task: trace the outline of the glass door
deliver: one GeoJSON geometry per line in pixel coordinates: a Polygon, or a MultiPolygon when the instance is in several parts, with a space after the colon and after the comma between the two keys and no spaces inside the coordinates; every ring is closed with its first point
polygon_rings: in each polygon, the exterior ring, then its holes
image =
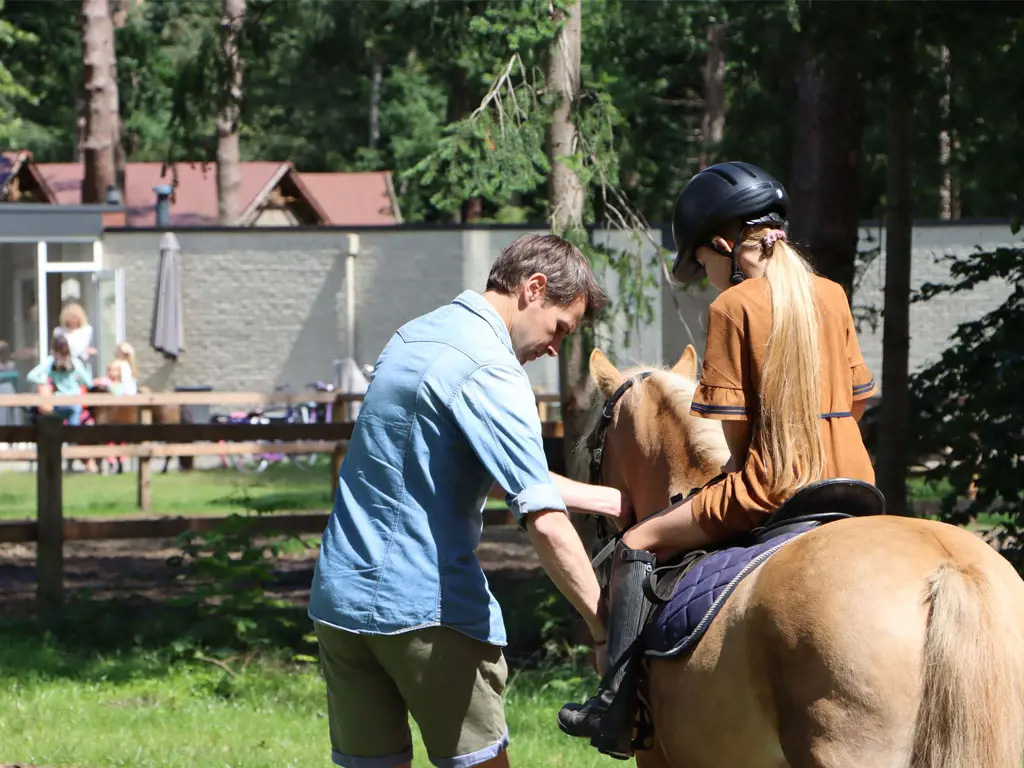
{"type": "Polygon", "coordinates": [[[114,358],[117,345],[125,340],[124,285],[124,269],[104,270],[92,273],[94,344],[97,350],[97,359],[94,368],[95,375],[103,376],[109,364],[114,358]]]}

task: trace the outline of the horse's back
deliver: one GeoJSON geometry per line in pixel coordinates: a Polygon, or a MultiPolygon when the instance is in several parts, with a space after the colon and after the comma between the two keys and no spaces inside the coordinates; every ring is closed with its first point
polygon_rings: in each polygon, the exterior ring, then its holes
{"type": "MultiPolygon", "coordinates": [[[[1005,630],[1010,640],[1002,646],[1015,654],[1014,666],[1019,667],[1024,625],[1024,585],[1005,559],[973,533],[933,521],[891,517],[876,517],[842,521],[819,528],[793,542],[765,565],[748,603],[746,615],[770,659],[765,671],[779,717],[779,736],[794,765],[907,765],[910,761],[922,698],[926,647],[933,615],[933,587],[944,572],[977,583],[976,600],[992,603],[984,608],[1000,619],[992,631],[1005,630]]],[[[962,626],[964,645],[982,626],[962,626]]]]}
{"type": "Polygon", "coordinates": [[[948,525],[906,518],[872,517],[830,523],[789,542],[738,587],[693,653],[675,660],[651,661],[651,693],[656,725],[672,764],[773,766],[908,765],[921,698],[922,660],[929,619],[929,588],[944,566],[981,575],[1004,623],[1016,638],[1024,636],[1024,584],[1007,562],[976,535],[948,525]]]}

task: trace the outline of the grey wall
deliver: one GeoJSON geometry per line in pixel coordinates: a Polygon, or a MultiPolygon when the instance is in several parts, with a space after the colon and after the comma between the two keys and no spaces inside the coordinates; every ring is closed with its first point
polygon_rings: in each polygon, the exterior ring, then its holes
{"type": "MultiPolygon", "coordinates": [[[[490,266],[503,247],[522,232],[510,229],[420,230],[362,230],[355,262],[355,350],[347,349],[345,264],[349,237],[344,231],[178,231],[185,323],[185,351],[177,362],[167,361],[148,346],[159,261],[159,232],[111,231],[104,236],[104,266],[125,269],[127,338],[136,346],[142,382],[155,389],[206,384],[221,389],[268,391],[281,383],[299,388],[316,379],[331,380],[333,359],[351,355],[361,364],[372,363],[399,325],[448,301],[468,287],[482,292],[490,266]]],[[[634,336],[633,344],[616,348],[621,354],[658,359],[661,344],[660,315],[655,322],[634,336]]],[[[557,361],[549,358],[526,366],[534,385],[545,392],[557,390],[557,361]]],[[[628,246],[627,237],[604,236],[605,244],[628,246]]],[[[605,331],[608,338],[622,333],[620,328],[605,331]]]]}
{"type": "MultiPolygon", "coordinates": [[[[348,246],[347,232],[335,230],[180,231],[186,350],[177,363],[166,361],[148,346],[158,263],[159,232],[109,231],[104,235],[105,267],[125,269],[127,337],[137,347],[143,383],[157,389],[203,384],[225,389],[269,391],[279,383],[301,388],[309,381],[333,378],[332,360],[352,354],[360,364],[372,363],[399,325],[446,302],[466,288],[482,290],[493,258],[521,231],[507,228],[414,230],[401,228],[359,232],[360,249],[355,261],[355,350],[347,350],[345,263],[348,246]]],[[[611,326],[599,329],[599,342],[619,364],[674,362],[690,342],[703,354],[707,307],[715,295],[709,289],[668,287],[660,274],[653,243],[643,241],[641,262],[654,279],[655,319],[636,331],[637,318],[619,315],[611,326]],[[622,343],[626,326],[634,325],[630,345],[622,343]]],[[[911,369],[916,370],[941,353],[957,324],[993,309],[1008,293],[1005,286],[990,283],[973,292],[935,300],[912,308],[911,369]]],[[[913,286],[947,278],[949,269],[936,258],[1014,242],[1006,225],[956,225],[916,227],[914,234],[913,286]]],[[[884,268],[884,253],[866,267],[853,301],[859,307],[881,309],[884,268]]],[[[866,361],[881,380],[881,330],[864,321],[859,332],[866,361]]],[[[557,390],[557,360],[542,360],[526,367],[536,387],[547,392],[557,390]]],[[[595,232],[595,242],[612,247],[637,248],[627,235],[595,232]]],[[[868,250],[884,232],[862,229],[862,250],[868,250]]],[[[618,292],[615,274],[603,274],[601,278],[615,302],[618,292]]]]}
{"type": "MultiPolygon", "coordinates": [[[[918,371],[937,360],[949,345],[950,338],[959,324],[980,318],[1000,305],[1010,293],[1010,288],[1000,281],[989,281],[971,291],[938,297],[911,305],[910,318],[911,329],[909,367],[912,372],[918,371]]],[[[1003,246],[1024,247],[1024,231],[1013,237],[1007,224],[951,223],[947,224],[916,226],[913,233],[911,276],[911,288],[916,291],[925,283],[950,282],[948,256],[962,257],[980,248],[987,251],[1003,246]]],[[[866,252],[882,244],[881,254],[865,267],[854,292],[853,305],[859,320],[858,335],[865,360],[881,387],[883,333],[881,313],[884,304],[885,244],[885,229],[863,227],[860,232],[860,250],[866,252]],[[866,318],[869,314],[878,318],[874,324],[866,318]]]]}

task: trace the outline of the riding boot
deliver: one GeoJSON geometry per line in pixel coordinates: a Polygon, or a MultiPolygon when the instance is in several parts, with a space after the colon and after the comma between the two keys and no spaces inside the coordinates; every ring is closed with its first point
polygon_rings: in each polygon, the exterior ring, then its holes
{"type": "Polygon", "coordinates": [[[626,760],[633,754],[632,735],[637,706],[637,681],[640,663],[637,642],[649,614],[651,605],[643,593],[643,581],[652,571],[655,559],[649,551],[631,549],[620,540],[615,549],[609,589],[610,611],[607,634],[608,668],[596,695],[583,704],[569,703],[561,709],[558,716],[559,727],[567,734],[590,739],[592,744],[605,754],[626,760]]]}

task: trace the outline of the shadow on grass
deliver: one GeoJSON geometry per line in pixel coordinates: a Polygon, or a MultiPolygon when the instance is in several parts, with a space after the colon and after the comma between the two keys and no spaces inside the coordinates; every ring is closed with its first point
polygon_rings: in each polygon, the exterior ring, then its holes
{"type": "Polygon", "coordinates": [[[270,493],[253,496],[242,494],[227,495],[211,500],[211,504],[219,506],[240,508],[257,512],[267,512],[301,510],[329,510],[331,506],[331,500],[329,490],[325,491],[318,489],[291,489],[286,491],[270,493]]]}
{"type": "Polygon", "coordinates": [[[260,607],[247,612],[221,613],[203,606],[141,600],[92,600],[73,595],[58,614],[45,620],[26,618],[0,620],[0,678],[72,678],[87,682],[122,682],[139,674],[158,675],[173,661],[191,659],[222,661],[253,654],[287,658],[316,652],[306,636],[313,629],[302,606],[260,607]]]}
{"type": "MultiPolygon", "coordinates": [[[[0,619],[0,680],[49,679],[63,678],[91,682],[123,682],[139,675],[161,676],[174,661],[197,660],[204,663],[233,664],[244,658],[262,657],[311,660],[317,652],[305,604],[257,605],[248,610],[225,610],[180,598],[157,601],[136,597],[115,600],[90,598],[87,593],[72,593],[59,613],[45,620],[30,618],[0,619]]],[[[569,647],[577,626],[574,612],[543,575],[533,574],[491,578],[491,585],[503,609],[509,641],[506,654],[512,667],[523,668],[547,664],[569,647]]]]}

